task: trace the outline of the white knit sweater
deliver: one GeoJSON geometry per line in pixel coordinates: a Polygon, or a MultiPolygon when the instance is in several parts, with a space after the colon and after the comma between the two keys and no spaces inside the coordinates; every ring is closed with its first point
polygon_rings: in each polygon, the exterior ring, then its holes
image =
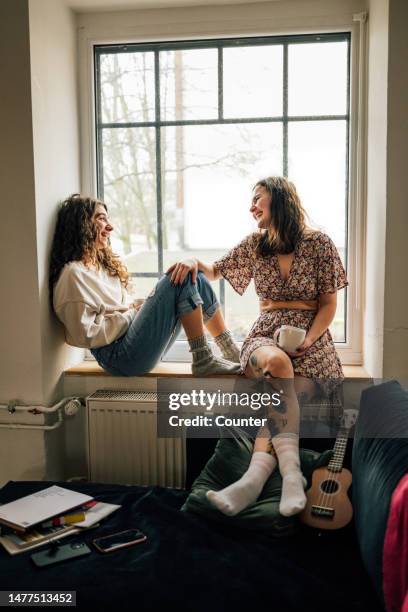
{"type": "Polygon", "coordinates": [[[110,276],[105,269],[98,270],[89,268],[79,261],[74,261],[65,265],[54,288],[53,301],[56,314],[65,327],[66,340],[68,344],[79,347],[88,348],[95,348],[108,345],[125,333],[136,314],[136,310],[130,306],[130,296],[121,284],[119,278],[110,276]]]}

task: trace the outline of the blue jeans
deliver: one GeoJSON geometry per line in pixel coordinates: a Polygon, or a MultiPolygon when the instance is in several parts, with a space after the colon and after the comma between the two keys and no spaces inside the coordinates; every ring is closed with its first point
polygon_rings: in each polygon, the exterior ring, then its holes
{"type": "Polygon", "coordinates": [[[199,272],[196,283],[192,283],[190,272],[182,285],[172,285],[169,276],[165,275],[161,278],[130,325],[125,334],[110,344],[102,347],[91,349],[91,353],[102,368],[112,375],[123,376],[134,376],[141,375],[150,371],[175,341],[180,330],[181,325],[179,317],[194,310],[202,304],[204,321],[210,319],[219,307],[219,302],[209,282],[203,273],[199,272]]]}

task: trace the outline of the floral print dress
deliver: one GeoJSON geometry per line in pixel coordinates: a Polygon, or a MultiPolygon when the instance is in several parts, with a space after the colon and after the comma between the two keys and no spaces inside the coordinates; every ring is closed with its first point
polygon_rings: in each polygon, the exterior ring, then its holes
{"type": "MultiPolygon", "coordinates": [[[[214,263],[215,267],[241,296],[254,278],[256,292],[260,300],[269,299],[282,301],[299,300],[317,300],[320,294],[331,293],[348,285],[345,272],[337,250],[331,239],[325,234],[319,231],[313,231],[304,235],[298,242],[294,251],[294,258],[287,279],[282,279],[277,255],[265,257],[256,254],[256,249],[259,233],[254,233],[248,236],[222,258],[214,263]]],[[[316,315],[316,311],[292,309],[281,309],[262,312],[256,320],[243,344],[240,357],[242,370],[245,371],[251,353],[261,346],[270,345],[276,346],[273,337],[275,331],[283,325],[290,325],[309,330],[316,315]]],[[[303,356],[292,359],[294,373],[308,378],[321,379],[344,379],[342,367],[329,330],[326,330],[322,336],[313,344],[303,356]]]]}

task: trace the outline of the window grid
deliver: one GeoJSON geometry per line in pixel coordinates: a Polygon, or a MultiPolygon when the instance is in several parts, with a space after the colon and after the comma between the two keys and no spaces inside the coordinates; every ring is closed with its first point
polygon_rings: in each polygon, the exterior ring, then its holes
{"type": "MultiPolygon", "coordinates": [[[[156,145],[156,192],[157,226],[158,272],[134,272],[130,276],[142,278],[160,278],[163,273],[163,234],[162,219],[163,212],[161,162],[161,127],[270,123],[277,122],[282,123],[283,135],[283,176],[288,177],[288,153],[289,149],[288,128],[290,122],[325,121],[346,121],[346,178],[345,201],[345,244],[348,245],[348,218],[349,214],[348,199],[349,195],[350,129],[350,32],[330,34],[260,37],[246,37],[242,38],[176,42],[99,45],[94,45],[95,85],[95,110],[97,181],[98,198],[104,199],[102,134],[104,129],[114,129],[140,127],[155,127],[156,145]],[[347,113],[339,115],[319,115],[289,116],[288,109],[288,51],[289,45],[306,43],[341,42],[347,41],[347,113]],[[223,48],[257,46],[281,45],[283,49],[283,111],[281,116],[233,118],[224,118],[223,98],[223,48]],[[161,120],[160,77],[160,52],[172,50],[210,49],[218,50],[218,118],[205,120],[161,120]],[[144,122],[122,122],[106,123],[102,122],[100,75],[100,55],[147,51],[154,52],[155,86],[155,120],[144,122]]],[[[219,285],[220,302],[224,310],[225,304],[225,280],[220,278],[219,285]]],[[[336,344],[345,344],[347,340],[347,308],[344,308],[344,341],[336,344]]],[[[346,271],[348,264],[348,249],[346,249],[345,262],[346,271]]],[[[347,287],[345,287],[345,303],[347,305],[347,287]]]]}

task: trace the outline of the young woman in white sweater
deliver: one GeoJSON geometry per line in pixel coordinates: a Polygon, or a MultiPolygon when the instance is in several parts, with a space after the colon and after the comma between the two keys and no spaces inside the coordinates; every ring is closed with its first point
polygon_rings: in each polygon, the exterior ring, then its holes
{"type": "Polygon", "coordinates": [[[203,273],[189,274],[181,284],[173,283],[169,275],[164,275],[142,305],[133,302],[126,289],[129,277],[126,267],[112,251],[109,237],[114,228],[109,219],[106,205],[100,200],[73,194],[60,205],[51,253],[49,284],[52,308],[64,326],[67,343],[79,347],[89,348],[97,361],[105,370],[114,375],[132,376],[144,374],[152,369],[176,338],[181,324],[185,330],[192,354],[192,371],[194,375],[231,374],[239,372],[239,350],[225,324],[216,295],[203,273]],[[218,359],[213,353],[204,336],[204,323],[221,350],[223,357],[218,359]]]}

